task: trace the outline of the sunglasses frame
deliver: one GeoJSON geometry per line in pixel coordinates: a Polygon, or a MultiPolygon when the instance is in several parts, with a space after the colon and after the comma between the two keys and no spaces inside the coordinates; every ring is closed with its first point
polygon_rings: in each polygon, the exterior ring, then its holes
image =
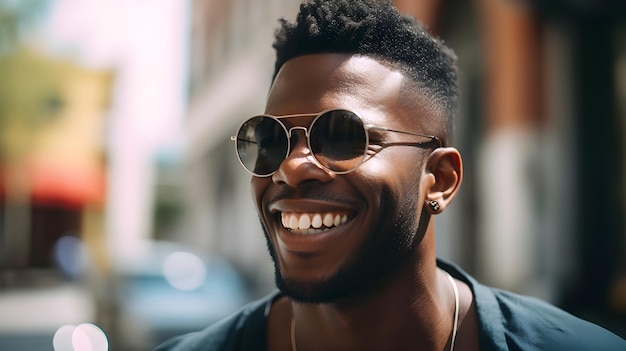
{"type": "Polygon", "coordinates": [[[249,121],[255,118],[269,118],[275,120],[283,129],[287,138],[287,148],[282,163],[289,155],[291,151],[291,135],[293,130],[303,130],[306,138],[309,150],[312,150],[310,135],[310,131],[317,120],[328,113],[339,111],[345,111],[355,116],[359,119],[364,130],[365,138],[365,148],[360,160],[356,166],[346,171],[335,171],[324,165],[313,152],[311,152],[316,165],[327,171],[336,174],[345,174],[353,172],[365,162],[369,144],[369,130],[371,129],[398,133],[427,138],[431,140],[421,143],[398,143],[399,145],[414,146],[420,147],[432,143],[437,143],[435,149],[444,146],[442,141],[438,136],[410,132],[397,130],[366,123],[361,116],[350,110],[338,108],[333,108],[317,113],[296,114],[279,116],[275,116],[267,114],[262,114],[253,116],[245,120],[236,131],[235,135],[230,137],[230,140],[234,141],[237,158],[244,169],[255,177],[271,177],[279,168],[268,174],[258,174],[248,169],[242,160],[238,148],[238,141],[242,139],[237,137],[244,125],[249,121]],[[299,117],[316,117],[308,127],[298,126],[289,128],[280,120],[288,118],[296,118],[299,117]]]}

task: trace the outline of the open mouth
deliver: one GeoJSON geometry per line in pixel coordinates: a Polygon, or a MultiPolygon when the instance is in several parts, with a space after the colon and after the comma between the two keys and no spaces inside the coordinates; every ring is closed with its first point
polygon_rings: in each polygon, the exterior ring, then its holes
{"type": "Polygon", "coordinates": [[[281,212],[281,221],[284,228],[296,234],[317,234],[341,225],[347,222],[350,218],[349,213],[345,212],[304,213],[281,212]]]}

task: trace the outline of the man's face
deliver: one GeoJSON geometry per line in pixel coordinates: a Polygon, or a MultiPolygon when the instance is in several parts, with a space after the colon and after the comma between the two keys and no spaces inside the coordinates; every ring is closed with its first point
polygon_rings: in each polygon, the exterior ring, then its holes
{"type": "MultiPolygon", "coordinates": [[[[369,291],[411,258],[415,247],[422,238],[424,228],[419,225],[424,195],[420,188],[420,179],[427,150],[411,146],[370,147],[367,160],[356,170],[348,174],[338,175],[320,168],[313,160],[302,131],[294,130],[292,136],[292,148],[289,155],[274,175],[265,178],[253,177],[251,181],[257,207],[276,269],[277,286],[288,296],[298,301],[322,303],[369,291]],[[329,226],[324,225],[312,235],[305,230],[287,229],[283,222],[304,224],[329,218],[340,219],[329,226]]],[[[434,134],[432,128],[423,122],[431,120],[433,112],[423,104],[405,101],[401,88],[406,82],[403,75],[371,58],[341,54],[323,54],[298,57],[286,63],[278,75],[270,92],[265,113],[277,116],[320,112],[332,108],[342,108],[356,112],[366,123],[398,130],[434,134]]],[[[314,117],[282,119],[288,129],[294,126],[308,127],[314,117]]],[[[381,133],[372,138],[382,142],[407,141],[395,133],[381,133]]]]}

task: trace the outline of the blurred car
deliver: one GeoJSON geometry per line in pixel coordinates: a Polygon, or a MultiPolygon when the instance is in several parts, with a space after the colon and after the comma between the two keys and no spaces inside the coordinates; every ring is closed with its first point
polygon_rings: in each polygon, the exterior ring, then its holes
{"type": "Polygon", "coordinates": [[[110,337],[112,349],[116,346],[128,350],[145,350],[150,348],[172,336],[201,329],[235,311],[248,301],[248,293],[241,274],[227,261],[219,257],[203,257],[189,248],[172,242],[148,241],[136,256],[116,262],[115,268],[113,312],[115,329],[110,337]]]}

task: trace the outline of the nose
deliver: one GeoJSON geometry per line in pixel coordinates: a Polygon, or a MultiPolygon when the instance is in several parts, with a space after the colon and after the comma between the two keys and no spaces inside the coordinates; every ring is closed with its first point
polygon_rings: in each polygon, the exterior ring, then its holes
{"type": "Polygon", "coordinates": [[[316,161],[307,143],[306,129],[302,127],[292,127],[289,132],[295,142],[292,146],[290,152],[280,165],[276,172],[272,176],[272,181],[277,184],[284,184],[294,188],[301,186],[306,183],[317,181],[317,182],[326,183],[331,181],[336,177],[335,173],[324,168],[316,161]],[[301,138],[293,134],[298,132],[302,133],[301,138]]]}

